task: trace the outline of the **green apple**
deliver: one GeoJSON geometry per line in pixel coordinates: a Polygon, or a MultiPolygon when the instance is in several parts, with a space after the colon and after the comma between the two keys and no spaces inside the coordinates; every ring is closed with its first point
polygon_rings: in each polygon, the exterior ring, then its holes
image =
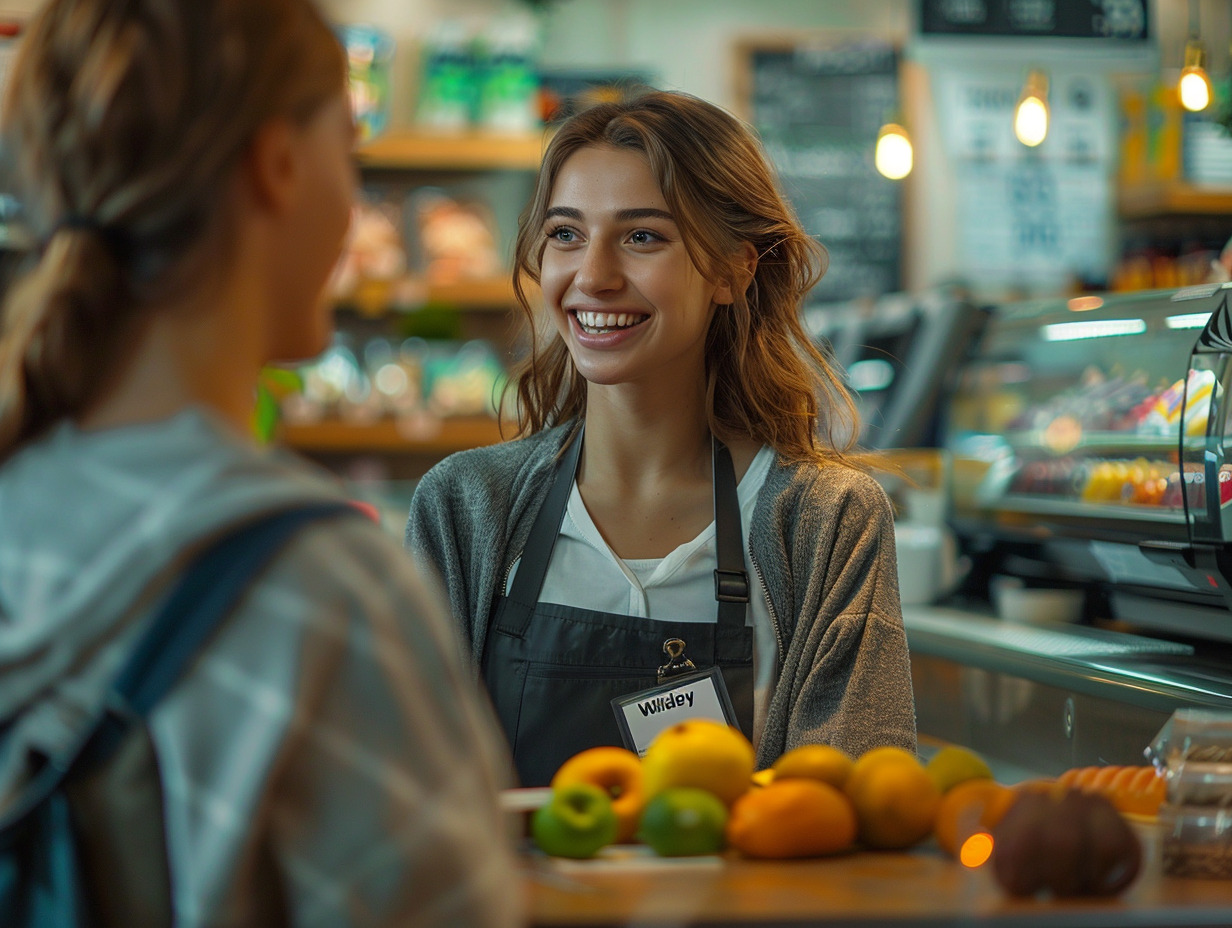
{"type": "Polygon", "coordinates": [[[548,802],[535,811],[531,823],[531,835],[536,845],[547,854],[555,857],[584,858],[593,857],[601,848],[614,842],[617,834],[618,822],[610,797],[603,789],[591,783],[572,783],[554,788],[548,802]]]}

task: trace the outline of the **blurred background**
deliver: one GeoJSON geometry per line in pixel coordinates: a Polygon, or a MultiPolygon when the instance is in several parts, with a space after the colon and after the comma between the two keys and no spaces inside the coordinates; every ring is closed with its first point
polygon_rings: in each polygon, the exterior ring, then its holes
{"type": "MultiPolygon", "coordinates": [[[[363,191],[344,258],[330,287],[338,322],[334,345],[310,364],[265,372],[254,428],[264,441],[319,462],[400,536],[416,480],[444,455],[514,435],[500,392],[526,344],[508,273],[513,239],[551,125],[578,107],[637,85],[684,90],[729,108],[755,126],[805,227],[830,250],[831,267],[802,310],[809,330],[842,370],[864,418],[858,440],[897,466],[880,476],[895,508],[899,576],[916,686],[921,743],[965,743],[1001,765],[1037,772],[1095,763],[1141,763],[1141,750],[1177,706],[1232,707],[1232,465],[1225,452],[1232,387],[1232,320],[1227,303],[1232,231],[1232,2],[1208,0],[324,0],[349,57],[363,191]]],[[[0,274],[12,271],[31,245],[0,154],[0,274]]],[[[0,77],[38,1],[0,0],[0,77]]]]}

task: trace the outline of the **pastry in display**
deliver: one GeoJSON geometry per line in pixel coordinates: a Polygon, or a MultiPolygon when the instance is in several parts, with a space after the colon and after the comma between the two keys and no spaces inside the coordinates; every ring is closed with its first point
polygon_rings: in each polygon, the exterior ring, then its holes
{"type": "Polygon", "coordinates": [[[1154,400],[1156,394],[1147,386],[1145,373],[1138,372],[1130,376],[1119,375],[1107,376],[1097,368],[1091,367],[1086,370],[1078,384],[1027,410],[1010,424],[1011,431],[1045,431],[1053,422],[1062,417],[1072,418],[1086,431],[1133,431],[1145,413],[1144,405],[1154,400]]]}
{"type": "Polygon", "coordinates": [[[1216,378],[1212,371],[1190,370],[1187,380],[1178,380],[1159,396],[1138,428],[1139,434],[1165,436],[1178,435],[1182,416],[1182,400],[1188,405],[1184,415],[1186,436],[1200,436],[1206,433],[1211,401],[1216,392],[1216,378]]]}

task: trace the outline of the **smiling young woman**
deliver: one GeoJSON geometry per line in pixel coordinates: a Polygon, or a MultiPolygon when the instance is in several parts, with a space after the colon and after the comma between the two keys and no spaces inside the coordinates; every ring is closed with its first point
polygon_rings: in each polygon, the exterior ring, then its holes
{"type": "Polygon", "coordinates": [[[887,498],[851,447],[856,415],[840,377],[802,329],[802,299],[825,270],[825,251],[805,233],[782,196],[755,134],[724,110],[684,93],[650,92],[623,102],[599,104],[568,119],[552,137],[516,242],[514,283],[532,331],[531,353],[514,378],[520,428],[518,440],[449,457],[424,477],[412,501],[406,544],[430,557],[442,575],[527,786],[545,784],[562,761],[588,746],[623,743],[611,700],[655,685],[665,639],[681,639],[696,667],[718,667],[737,723],[757,746],[760,767],[799,743],[832,743],[855,755],[880,744],[915,747],[913,697],[896,578],[892,517],[887,498]],[[527,282],[538,284],[543,306],[530,305],[527,282]]]}

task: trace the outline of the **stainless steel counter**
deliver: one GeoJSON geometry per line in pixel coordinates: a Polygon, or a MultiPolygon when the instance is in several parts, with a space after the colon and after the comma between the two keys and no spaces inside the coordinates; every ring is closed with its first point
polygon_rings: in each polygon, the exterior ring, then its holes
{"type": "Polygon", "coordinates": [[[1028,775],[1053,776],[1073,766],[1144,763],[1143,750],[1175,709],[1193,707],[1232,709],[1232,665],[1200,655],[1190,644],[1078,626],[1041,627],[1007,623],[992,617],[941,607],[905,606],[904,617],[911,652],[918,726],[922,741],[934,740],[963,744],[983,753],[991,762],[1028,775]]]}

